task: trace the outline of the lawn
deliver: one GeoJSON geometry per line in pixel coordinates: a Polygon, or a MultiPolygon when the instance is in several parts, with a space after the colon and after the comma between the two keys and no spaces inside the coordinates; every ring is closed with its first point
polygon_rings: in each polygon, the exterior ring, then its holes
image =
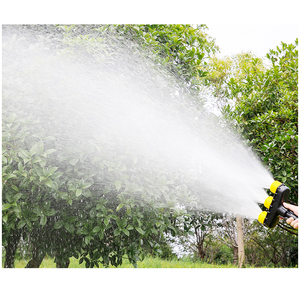
{"type": "MultiPolygon", "coordinates": [[[[154,258],[148,257],[143,260],[137,263],[138,268],[236,268],[237,266],[230,264],[225,265],[213,264],[197,261],[193,261],[189,259],[180,259],[166,260],[159,258],[154,258]]],[[[54,261],[54,259],[50,258],[45,258],[41,264],[40,268],[56,268],[54,261]]],[[[79,264],[77,259],[73,258],[70,258],[70,263],[69,268],[85,268],[85,263],[79,264]]],[[[29,261],[23,260],[15,260],[15,268],[24,268],[29,261]]],[[[133,268],[132,264],[130,264],[126,258],[123,262],[122,266],[117,268],[133,268]]],[[[99,268],[104,268],[101,264],[99,268]]],[[[114,268],[112,265],[110,268],[114,268]]]]}

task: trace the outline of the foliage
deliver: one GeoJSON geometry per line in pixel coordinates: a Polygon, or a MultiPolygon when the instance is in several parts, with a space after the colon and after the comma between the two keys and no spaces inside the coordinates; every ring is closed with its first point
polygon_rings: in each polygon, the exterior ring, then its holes
{"type": "MultiPolygon", "coordinates": [[[[278,226],[272,230],[262,226],[256,221],[247,220],[244,217],[243,222],[243,229],[245,256],[245,263],[252,266],[259,267],[265,266],[270,267],[290,267],[298,265],[298,242],[297,236],[285,231],[282,231],[278,226]]],[[[205,241],[206,255],[206,261],[213,263],[212,262],[237,264],[237,254],[238,246],[236,234],[236,223],[235,219],[229,216],[222,216],[224,217],[217,220],[212,232],[205,241]]]]}
{"type": "Polygon", "coordinates": [[[259,70],[255,69],[256,59],[251,60],[252,68],[244,68],[245,76],[243,80],[236,78],[231,78],[229,82],[229,87],[233,97],[237,99],[235,106],[231,113],[231,117],[237,121],[242,133],[255,149],[263,160],[276,180],[286,183],[291,189],[290,201],[296,205],[298,201],[298,165],[297,161],[298,149],[298,131],[297,127],[298,123],[298,52],[296,48],[298,44],[298,38],[295,43],[290,45],[283,43],[276,50],[272,50],[266,55],[272,66],[265,70],[259,70]]]}
{"type": "Polygon", "coordinates": [[[122,264],[122,257],[126,254],[132,264],[136,262],[142,249],[151,248],[154,253],[160,253],[160,239],[165,231],[170,229],[175,230],[170,221],[170,208],[176,217],[177,213],[164,200],[162,191],[168,187],[162,180],[162,175],[143,177],[144,170],[137,170],[126,180],[125,170],[131,168],[131,163],[126,163],[129,157],[112,156],[110,161],[95,162],[91,173],[91,165],[87,153],[75,151],[63,156],[60,151],[59,137],[47,136],[43,131],[33,136],[27,133],[34,130],[32,125],[43,127],[41,123],[32,121],[10,113],[6,112],[3,119],[4,123],[3,145],[5,150],[3,155],[4,161],[3,174],[3,243],[7,247],[7,238],[15,229],[31,235],[31,241],[38,244],[41,250],[54,255],[63,253],[63,259],[73,256],[82,255],[80,262],[84,260],[88,266],[97,265],[100,258],[102,263],[106,265],[110,262],[116,265],[122,264]],[[142,196],[145,192],[142,186],[148,186],[150,182],[156,186],[152,191],[148,189],[147,197],[155,203],[143,202],[142,196]],[[135,194],[140,196],[131,196],[135,194]]]}
{"type": "Polygon", "coordinates": [[[223,243],[218,243],[218,241],[215,241],[215,243],[209,247],[208,248],[207,250],[208,254],[208,260],[209,262],[213,262],[217,264],[234,264],[234,256],[233,249],[223,243]]]}
{"type": "MultiPolygon", "coordinates": [[[[18,77],[14,81],[9,75],[17,66],[11,59],[9,44],[14,42],[14,37],[9,37],[4,51],[3,119],[3,159],[2,178],[3,182],[2,231],[2,241],[6,250],[11,249],[20,239],[27,240],[34,251],[33,259],[42,259],[47,253],[55,258],[56,263],[61,264],[73,256],[87,267],[100,266],[98,264],[120,266],[126,257],[133,266],[149,252],[155,255],[167,254],[165,233],[175,234],[179,229],[172,220],[176,219],[183,214],[175,205],[180,195],[187,193],[176,174],[171,175],[144,157],[131,157],[125,149],[120,151],[117,144],[105,137],[100,141],[91,136],[86,137],[88,143],[82,144],[79,137],[82,133],[79,125],[70,118],[69,122],[65,122],[49,112],[50,110],[41,99],[47,96],[40,93],[27,95],[29,91],[34,91],[34,83],[30,82],[20,90],[16,90],[18,77]],[[22,110],[22,105],[26,105],[26,111],[22,110]],[[78,130],[74,136],[74,126],[78,130]],[[43,119],[38,118],[42,111],[43,119]],[[59,132],[54,128],[62,128],[59,132]]],[[[86,55],[93,66],[100,64],[110,64],[114,58],[115,41],[103,38],[102,34],[106,27],[102,26],[84,29],[82,34],[82,26],[60,26],[48,28],[52,34],[36,38],[36,33],[28,51],[28,55],[41,47],[45,49],[53,48],[58,55],[72,61],[76,61],[78,55],[86,55]],[[57,30],[63,34],[56,35],[57,30]]],[[[192,34],[199,34],[199,30],[188,26],[151,26],[139,27],[149,34],[142,34],[153,47],[162,55],[162,49],[167,49],[171,40],[173,44],[172,52],[165,52],[181,71],[185,70],[184,76],[189,80],[188,73],[191,64],[195,68],[204,55],[202,51],[209,51],[209,46],[205,45],[199,51],[199,45],[207,42],[201,34],[192,38],[192,34]],[[183,30],[188,32],[182,41],[178,36],[183,30]],[[187,48],[197,44],[198,50],[187,48]],[[174,28],[178,29],[173,36],[171,33],[174,28]]],[[[18,73],[23,78],[30,78],[31,73],[38,69],[42,58],[37,57],[32,68],[18,73]]],[[[51,107],[58,112],[73,103],[66,98],[61,107],[51,107]]],[[[119,32],[115,39],[127,38],[126,32],[119,32]]],[[[51,57],[42,64],[55,63],[55,58],[51,57]]],[[[135,28],[128,25],[125,30],[135,28]]]]}
{"type": "Polygon", "coordinates": [[[249,53],[243,53],[230,57],[220,58],[212,57],[207,65],[207,75],[203,80],[215,96],[218,107],[228,121],[235,125],[249,144],[260,157],[275,179],[286,183],[291,189],[290,203],[298,204],[298,129],[298,52],[296,48],[298,44],[298,38],[295,43],[289,45],[282,42],[280,47],[271,51],[266,55],[267,63],[249,53]]]}
{"type": "MultiPolygon", "coordinates": [[[[286,183],[291,189],[289,201],[297,205],[298,201],[298,89],[298,52],[296,48],[298,44],[298,38],[295,43],[290,45],[283,43],[275,50],[270,50],[266,57],[268,61],[265,65],[262,59],[256,57],[249,53],[243,53],[230,57],[220,58],[212,57],[207,66],[207,75],[203,80],[215,97],[218,108],[231,124],[236,126],[248,143],[255,151],[272,174],[275,179],[286,183]]],[[[245,234],[245,245],[246,261],[259,266],[264,265],[282,266],[297,265],[297,245],[295,236],[282,231],[277,226],[275,230],[267,230],[260,225],[253,225],[253,230],[248,228],[245,234]]],[[[281,220],[280,226],[287,228],[286,224],[281,220]]]]}
{"type": "Polygon", "coordinates": [[[202,80],[203,83],[209,90],[214,97],[215,101],[215,104],[220,112],[226,117],[226,113],[230,106],[235,104],[231,101],[236,99],[239,100],[239,94],[233,94],[230,84],[233,80],[237,82],[243,82],[247,76],[249,72],[255,73],[265,71],[265,67],[261,58],[257,58],[251,53],[243,53],[243,52],[230,57],[226,56],[221,58],[214,56],[210,57],[205,67],[206,76],[202,80]]]}
{"type": "Polygon", "coordinates": [[[245,243],[245,248],[246,260],[249,264],[257,266],[278,267],[287,267],[296,266],[298,263],[298,237],[286,231],[283,231],[277,226],[272,230],[269,229],[256,222],[254,222],[249,229],[245,243]]]}
{"type": "Polygon", "coordinates": [[[158,55],[155,59],[159,58],[158,62],[167,66],[174,75],[179,76],[184,80],[191,89],[199,89],[199,79],[206,76],[206,72],[203,71],[204,67],[206,64],[206,59],[218,51],[218,48],[215,43],[214,39],[209,36],[204,30],[208,28],[204,25],[199,25],[195,27],[188,24],[171,24],[167,25],[155,24],[151,24],[147,25],[110,25],[105,28],[108,30],[118,32],[130,37],[147,49],[158,55]]]}
{"type": "Polygon", "coordinates": [[[205,260],[207,257],[207,249],[208,243],[205,241],[210,238],[212,229],[215,225],[218,215],[211,212],[204,211],[198,211],[194,209],[187,209],[188,215],[185,216],[183,225],[184,229],[184,233],[181,238],[182,243],[188,244],[188,248],[190,248],[196,257],[200,258],[200,260],[205,260]]]}

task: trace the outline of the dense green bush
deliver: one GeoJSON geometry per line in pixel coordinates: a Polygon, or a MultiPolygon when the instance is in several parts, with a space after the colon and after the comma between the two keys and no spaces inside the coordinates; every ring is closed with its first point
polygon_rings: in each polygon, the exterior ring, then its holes
{"type": "MultiPolygon", "coordinates": [[[[85,262],[87,267],[94,267],[100,264],[119,266],[125,256],[134,265],[149,252],[155,255],[170,255],[169,250],[166,244],[165,233],[176,234],[177,226],[172,220],[182,216],[182,211],[176,205],[178,199],[184,194],[188,195],[187,189],[179,175],[174,172],[168,173],[165,169],[144,155],[132,156],[130,146],[121,148],[118,140],[110,138],[109,134],[96,138],[80,124],[79,116],[73,101],[77,95],[65,96],[61,100],[52,98],[60,88],[64,91],[64,84],[71,84],[59,72],[45,76],[42,70],[54,65],[59,67],[62,59],[70,65],[70,72],[80,70],[82,56],[91,73],[99,66],[109,66],[115,63],[121,51],[118,47],[132,47],[131,51],[138,51],[139,46],[132,42],[127,45],[125,39],[130,39],[126,32],[118,32],[113,35],[107,35],[105,26],[49,26],[43,27],[40,35],[41,26],[6,26],[4,30],[3,75],[3,159],[2,178],[3,182],[2,239],[6,252],[6,267],[12,267],[16,249],[21,237],[30,243],[32,258],[27,267],[39,266],[46,253],[55,258],[57,266],[66,267],[71,256],[78,258],[80,263],[85,262]],[[39,76],[45,81],[40,89],[33,80],[39,76]],[[30,61],[29,68],[21,68],[23,61],[30,61]],[[15,50],[15,43],[20,43],[19,50],[15,50]],[[64,119],[69,110],[69,116],[64,119]]],[[[187,55],[192,56],[187,41],[176,40],[177,50],[173,49],[185,61],[187,55]]],[[[169,36],[172,28],[162,26],[157,28],[155,36],[169,36]]],[[[157,45],[151,37],[151,42],[161,53],[164,41],[160,40],[157,45]]],[[[154,29],[139,27],[139,33],[143,36],[154,29]]],[[[189,30],[191,35],[197,32],[189,26],[179,27],[180,30],[189,30]]],[[[177,62],[179,74],[182,68],[188,68],[188,64],[177,62]]],[[[109,118],[97,122],[104,127],[109,118]]],[[[198,49],[195,55],[204,56],[198,49]]],[[[125,79],[131,74],[120,74],[125,79]]],[[[135,28],[131,26],[124,26],[130,30],[135,28]]],[[[196,41],[200,42],[199,37],[195,37],[196,41]]]]}
{"type": "Polygon", "coordinates": [[[298,204],[298,51],[296,48],[298,44],[298,39],[296,39],[295,44],[287,44],[283,43],[276,50],[272,50],[266,55],[269,60],[270,67],[265,70],[255,69],[256,59],[251,60],[252,68],[248,67],[245,71],[245,79],[230,78],[229,85],[232,97],[237,99],[234,108],[231,113],[231,117],[236,120],[243,135],[258,153],[276,180],[286,183],[291,189],[291,195],[289,199],[293,204],[298,204]]]}

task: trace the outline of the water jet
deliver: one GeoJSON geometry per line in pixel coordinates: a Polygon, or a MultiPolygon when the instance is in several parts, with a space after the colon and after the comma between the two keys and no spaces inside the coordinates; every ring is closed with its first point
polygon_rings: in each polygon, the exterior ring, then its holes
{"type": "MultiPolygon", "coordinates": [[[[71,165],[83,159],[90,165],[89,173],[97,172],[98,165],[92,165],[96,161],[101,161],[103,177],[106,169],[115,170],[119,178],[105,177],[101,178],[103,185],[115,186],[118,192],[125,192],[129,185],[129,181],[137,166],[145,171],[142,176],[146,178],[148,173],[154,174],[157,167],[165,170],[169,179],[177,171],[189,185],[196,207],[219,213],[232,213],[255,219],[260,211],[258,205],[267,195],[266,190],[274,179],[252,150],[246,146],[244,141],[216,116],[194,100],[192,95],[182,90],[180,82],[144,56],[142,49],[133,53],[130,42],[119,41],[115,36],[103,35],[89,56],[72,50],[71,46],[59,47],[52,41],[38,40],[25,30],[19,40],[11,36],[9,27],[3,34],[3,111],[5,115],[13,113],[33,118],[31,136],[43,130],[45,137],[43,144],[44,150],[56,149],[52,157],[58,170],[67,174],[69,170],[65,162],[68,154],[71,165]],[[126,157],[126,165],[115,161],[115,156],[126,157]],[[54,137],[49,142],[46,137],[54,137]],[[85,154],[80,157],[81,149],[85,154]]],[[[142,194],[144,198],[149,187],[141,184],[142,194]]],[[[77,195],[81,195],[81,187],[74,190],[77,195]]],[[[163,192],[164,198],[168,197],[167,192],[163,192]]],[[[178,202],[185,202],[177,197],[178,202]]]]}

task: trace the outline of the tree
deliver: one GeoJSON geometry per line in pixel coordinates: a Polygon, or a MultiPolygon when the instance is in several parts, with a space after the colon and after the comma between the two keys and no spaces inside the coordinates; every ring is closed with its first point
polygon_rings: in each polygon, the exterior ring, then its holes
{"type": "Polygon", "coordinates": [[[298,44],[298,38],[293,45],[283,43],[275,50],[270,50],[266,57],[269,61],[264,64],[262,59],[256,57],[249,53],[243,53],[230,57],[220,58],[212,57],[207,65],[207,75],[203,80],[214,95],[219,109],[227,119],[243,136],[273,175],[275,179],[286,183],[291,189],[290,202],[297,204],[298,186],[297,182],[298,176],[298,165],[297,161],[298,147],[297,138],[298,110],[298,52],[296,48],[298,44]]]}
{"type": "MultiPolygon", "coordinates": [[[[32,257],[27,267],[38,267],[46,253],[55,257],[57,267],[67,267],[71,256],[78,258],[80,263],[85,262],[87,267],[93,267],[99,264],[119,266],[126,257],[133,265],[148,252],[159,254],[166,241],[164,234],[170,232],[176,233],[178,227],[172,223],[172,219],[182,215],[182,210],[176,207],[177,201],[186,188],[180,176],[174,172],[169,172],[147,156],[138,154],[133,156],[130,144],[125,146],[111,135],[104,134],[95,138],[92,132],[97,132],[98,128],[92,126],[89,130],[80,122],[80,111],[73,109],[75,102],[84,100],[85,94],[59,93],[84,82],[86,70],[81,61],[81,56],[89,67],[88,79],[101,84],[101,80],[116,87],[113,82],[107,82],[97,70],[105,70],[118,61],[119,57],[126,54],[126,47],[140,48],[135,42],[127,43],[131,36],[121,33],[111,36],[105,32],[106,26],[52,26],[46,27],[51,34],[42,31],[42,35],[36,35],[36,27],[29,26],[30,34],[27,41],[22,40],[24,33],[27,37],[27,26],[19,37],[19,28],[7,26],[4,30],[3,63],[3,161],[2,176],[3,182],[2,239],[6,252],[6,267],[13,267],[16,246],[21,238],[28,238],[32,246],[32,257]],[[70,82],[65,74],[58,72],[66,69],[67,62],[69,74],[77,74],[77,80],[70,82]],[[10,29],[15,30],[16,36],[11,35],[10,29]],[[62,97],[60,102],[58,95],[62,97]]],[[[181,30],[187,30],[190,34],[178,42],[175,36],[169,35],[173,27],[145,27],[154,37],[149,40],[158,52],[157,62],[163,50],[164,36],[168,36],[165,46],[167,48],[168,39],[175,39],[170,59],[180,75],[181,69],[188,83],[196,76],[195,70],[204,55],[189,49],[188,41],[197,30],[189,26],[177,27],[181,30]],[[192,71],[186,61],[191,59],[195,61],[192,71]],[[154,36],[160,40],[157,45],[154,36]],[[189,77],[189,71],[195,72],[189,77]]],[[[118,77],[127,80],[130,76],[130,70],[119,69],[118,77]]],[[[97,126],[106,126],[110,116],[102,115],[103,119],[97,120],[97,126]]],[[[105,72],[106,75],[114,77],[115,73],[105,72]]],[[[143,31],[139,31],[140,37],[144,36],[143,31]]],[[[198,36],[195,41],[201,42],[198,36]]]]}
{"type": "Polygon", "coordinates": [[[236,221],[234,217],[229,215],[223,215],[222,219],[217,223],[217,229],[215,234],[217,239],[218,239],[223,243],[230,247],[233,251],[233,262],[234,264],[238,264],[238,240],[236,226],[236,221]]]}
{"type": "Polygon", "coordinates": [[[297,236],[286,231],[281,230],[278,226],[271,230],[267,228],[262,226],[256,222],[253,222],[247,231],[247,238],[245,242],[245,253],[247,262],[254,265],[259,266],[291,267],[295,267],[298,263],[298,238],[297,236]]]}
{"type": "Polygon", "coordinates": [[[237,78],[231,78],[229,82],[229,87],[232,94],[237,100],[230,116],[236,120],[241,131],[244,136],[258,153],[273,175],[278,180],[287,184],[291,189],[290,203],[298,204],[298,165],[297,161],[298,149],[297,127],[298,121],[298,52],[296,48],[298,44],[298,39],[296,39],[295,44],[288,45],[283,43],[276,50],[271,50],[267,55],[271,65],[267,70],[256,70],[254,67],[256,62],[254,58],[251,62],[253,67],[252,69],[245,69],[246,79],[241,81],[237,78]]]}
{"type": "MultiPolygon", "coordinates": [[[[228,117],[228,112],[235,104],[239,99],[240,94],[233,94],[230,83],[233,79],[237,82],[242,82],[246,79],[248,72],[264,72],[266,69],[261,58],[255,57],[251,52],[247,53],[242,52],[242,53],[237,54],[230,57],[227,56],[219,58],[215,56],[210,56],[207,63],[204,67],[204,71],[206,72],[206,76],[200,79],[204,85],[213,96],[214,104],[220,113],[222,113],[223,117],[228,117]]],[[[232,121],[229,115],[228,122],[232,121]]]]}
{"type": "Polygon", "coordinates": [[[184,233],[181,237],[181,243],[190,250],[192,250],[200,260],[204,260],[207,256],[206,249],[207,245],[206,241],[209,237],[211,233],[212,229],[214,225],[214,221],[216,217],[212,212],[204,211],[198,211],[195,209],[187,209],[188,214],[184,218],[183,225],[184,229],[184,233]]]}
{"type": "MultiPolygon", "coordinates": [[[[298,38],[295,43],[290,45],[283,43],[275,50],[271,50],[267,55],[268,63],[264,65],[262,59],[257,58],[250,54],[245,54],[223,59],[212,58],[208,67],[208,76],[204,79],[214,93],[220,110],[228,117],[228,121],[238,129],[276,179],[287,184],[291,188],[290,203],[298,204],[298,139],[297,135],[298,115],[298,52],[296,48],[298,44],[298,38]]],[[[254,238],[266,252],[266,244],[286,237],[284,233],[274,230],[266,232],[266,241],[262,242],[263,235],[258,234],[261,240],[254,238]]],[[[276,251],[278,256],[270,258],[275,266],[280,262],[282,253],[276,251]]],[[[291,226],[287,226],[285,222],[281,221],[278,226],[291,230],[291,226]]],[[[290,250],[295,248],[295,240],[291,236],[290,250]]],[[[246,248],[246,258],[251,254],[246,248]]],[[[260,226],[257,230],[263,230],[260,226]]]]}
{"type": "Polygon", "coordinates": [[[140,44],[147,49],[151,49],[153,53],[158,55],[153,57],[161,64],[167,65],[167,67],[171,72],[185,81],[189,87],[189,89],[198,91],[200,82],[199,79],[206,76],[204,69],[207,59],[219,50],[218,46],[215,44],[215,40],[206,33],[207,25],[202,25],[192,26],[188,24],[175,24],[163,25],[159,24],[139,25],[109,25],[104,28],[107,30],[124,34],[140,44]]]}

